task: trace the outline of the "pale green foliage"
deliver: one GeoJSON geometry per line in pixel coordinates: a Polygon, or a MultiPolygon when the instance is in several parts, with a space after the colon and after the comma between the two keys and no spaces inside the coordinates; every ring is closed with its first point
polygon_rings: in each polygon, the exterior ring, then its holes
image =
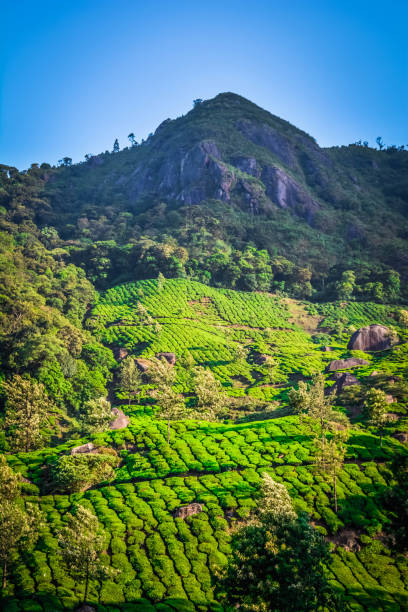
{"type": "Polygon", "coordinates": [[[317,447],[316,460],[316,467],[319,472],[328,476],[333,484],[334,508],[337,513],[337,477],[343,466],[346,449],[344,443],[346,435],[341,437],[337,437],[335,436],[329,440],[325,438],[316,440],[317,447]]]}
{"type": "Polygon", "coordinates": [[[0,503],[7,501],[11,501],[17,498],[19,494],[21,487],[21,475],[13,471],[9,466],[4,455],[0,455],[0,503]]]}
{"type": "Polygon", "coordinates": [[[152,325],[154,322],[154,320],[150,315],[147,310],[143,305],[142,303],[138,302],[136,309],[136,312],[138,320],[141,325],[152,325]]]}
{"type": "Polygon", "coordinates": [[[163,287],[164,289],[165,279],[166,281],[164,274],[163,276],[162,272],[159,272],[157,280],[157,287],[159,291],[162,291],[163,287]]]}
{"type": "Polygon", "coordinates": [[[134,359],[131,357],[127,357],[122,361],[120,369],[120,385],[123,389],[128,395],[128,402],[130,408],[131,399],[135,397],[138,392],[140,387],[142,383],[142,377],[134,359]]]}
{"type": "Polygon", "coordinates": [[[16,551],[29,548],[36,541],[41,522],[41,517],[39,513],[32,504],[27,504],[26,509],[19,499],[21,488],[21,477],[13,472],[7,463],[5,458],[2,454],[0,457],[0,562],[3,569],[2,588],[4,589],[6,585],[7,565],[12,559],[16,551]]]}
{"type": "Polygon", "coordinates": [[[382,445],[382,436],[383,430],[388,420],[388,404],[385,392],[380,389],[372,388],[367,392],[364,403],[364,407],[369,418],[369,423],[374,427],[378,429],[380,437],[380,445],[382,445]]]}
{"type": "Polygon", "coordinates": [[[279,365],[277,361],[270,356],[268,356],[268,357],[262,368],[265,373],[265,382],[270,383],[276,382],[275,381],[275,377],[276,371],[279,365]]]}
{"type": "Polygon", "coordinates": [[[40,447],[44,439],[44,434],[42,428],[46,422],[47,410],[50,406],[50,402],[47,396],[43,385],[30,379],[15,375],[11,381],[5,383],[4,387],[7,399],[6,403],[5,424],[9,434],[12,447],[18,450],[27,451],[40,447]]]}
{"type": "Polygon", "coordinates": [[[325,380],[323,374],[319,374],[314,377],[313,382],[309,387],[302,380],[297,390],[293,389],[289,392],[289,402],[294,412],[306,416],[306,418],[319,425],[320,433],[321,439],[330,431],[335,431],[339,429],[339,426],[347,426],[348,420],[345,415],[333,409],[330,401],[330,397],[325,396],[324,390],[325,380]]]}
{"type": "Polygon", "coordinates": [[[152,362],[152,366],[149,370],[149,379],[151,383],[160,389],[171,386],[174,384],[176,376],[176,372],[175,368],[168,363],[164,358],[158,359],[153,357],[152,362]]]}
{"type": "Polygon", "coordinates": [[[112,412],[110,403],[104,396],[99,398],[86,402],[81,413],[81,421],[82,431],[85,433],[96,433],[105,431],[109,428],[109,424],[112,420],[112,412]]]}
{"type": "Polygon", "coordinates": [[[220,382],[214,376],[211,370],[201,367],[197,367],[194,372],[194,387],[197,398],[197,403],[196,408],[198,418],[205,420],[213,420],[225,416],[227,409],[226,405],[227,399],[220,382]]]}
{"type": "Polygon", "coordinates": [[[257,514],[262,522],[267,521],[273,523],[281,522],[283,520],[290,520],[295,519],[297,515],[294,510],[292,502],[288,492],[284,485],[273,480],[271,476],[266,473],[262,473],[261,495],[257,510],[257,514]]]}
{"type": "Polygon", "coordinates": [[[399,321],[401,325],[408,328],[408,310],[401,309],[399,312],[399,321]]]}
{"type": "Polygon", "coordinates": [[[164,358],[153,360],[154,365],[149,371],[149,377],[151,382],[157,387],[156,394],[158,402],[158,409],[156,415],[158,418],[167,420],[167,442],[170,443],[170,421],[182,419],[190,415],[192,411],[188,410],[183,399],[176,393],[172,387],[175,381],[176,375],[176,369],[168,363],[164,358]]]}
{"type": "Polygon", "coordinates": [[[62,455],[58,459],[52,470],[53,479],[58,487],[64,490],[73,491],[78,491],[83,490],[96,483],[113,480],[115,473],[114,468],[118,466],[119,460],[115,452],[111,451],[110,453],[81,454],[71,455],[62,455]]]}
{"type": "Polygon", "coordinates": [[[88,585],[90,579],[97,579],[101,580],[118,572],[107,566],[103,553],[105,549],[105,538],[100,527],[97,517],[84,507],[79,505],[76,510],[75,514],[67,514],[67,524],[63,527],[58,535],[58,539],[60,546],[60,553],[69,573],[77,580],[81,582],[85,582],[84,593],[84,602],[86,601],[88,593],[88,585]]]}

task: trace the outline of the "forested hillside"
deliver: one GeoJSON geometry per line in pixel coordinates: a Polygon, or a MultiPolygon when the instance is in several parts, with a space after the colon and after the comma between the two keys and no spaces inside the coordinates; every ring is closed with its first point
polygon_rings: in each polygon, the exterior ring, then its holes
{"type": "Polygon", "coordinates": [[[145,142],[136,143],[131,133],[129,147],[88,157],[75,166],[67,156],[58,167],[34,164],[27,172],[0,165],[0,548],[2,609],[39,611],[74,610],[87,602],[95,611],[144,610],[247,610],[406,610],[408,605],[408,449],[408,331],[407,254],[408,152],[395,146],[376,150],[362,144],[324,150],[308,135],[235,94],[221,94],[210,101],[197,100],[188,115],[163,122],[145,142]]]}

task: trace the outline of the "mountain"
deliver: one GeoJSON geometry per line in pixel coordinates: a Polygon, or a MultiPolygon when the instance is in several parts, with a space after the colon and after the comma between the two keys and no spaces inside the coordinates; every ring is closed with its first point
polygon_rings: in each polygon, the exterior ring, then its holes
{"type": "MultiPolygon", "coordinates": [[[[92,241],[113,241],[120,246],[141,244],[142,238],[186,249],[188,262],[181,262],[188,275],[217,285],[241,288],[262,288],[239,277],[228,279],[233,272],[219,273],[207,258],[221,253],[242,269],[237,253],[252,247],[266,251],[269,257],[284,257],[293,266],[308,269],[312,288],[299,289],[298,272],[290,277],[282,273],[282,265],[272,266],[271,275],[295,297],[307,297],[310,291],[320,291],[319,298],[334,298],[333,285],[345,270],[351,269],[357,277],[360,298],[374,299],[372,284],[384,282],[386,273],[393,269],[406,280],[408,273],[407,242],[408,178],[408,152],[393,146],[380,151],[360,144],[322,149],[309,135],[236,94],[223,93],[210,100],[197,103],[189,113],[174,120],[166,119],[146,141],[118,152],[87,156],[87,161],[72,166],[66,157],[66,165],[58,168],[43,168],[45,184],[41,195],[50,205],[35,213],[38,225],[55,227],[62,238],[80,247],[92,241]]],[[[134,280],[135,260],[141,257],[133,253],[131,264],[122,249],[121,263],[101,278],[95,273],[91,280],[102,286],[125,280],[134,280]]],[[[75,262],[84,265],[77,248],[75,262]]],[[[115,261],[116,257],[110,250],[109,258],[115,261]]],[[[174,270],[167,270],[169,276],[175,275],[174,270]]]]}

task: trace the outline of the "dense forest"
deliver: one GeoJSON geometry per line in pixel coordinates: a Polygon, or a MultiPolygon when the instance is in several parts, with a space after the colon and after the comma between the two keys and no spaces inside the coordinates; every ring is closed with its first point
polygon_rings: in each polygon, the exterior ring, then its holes
{"type": "Polygon", "coordinates": [[[408,441],[408,152],[401,146],[368,147],[366,142],[322,150],[311,136],[235,94],[227,93],[206,101],[196,100],[189,114],[163,123],[141,144],[130,133],[128,146],[86,157],[77,165],[67,156],[56,166],[35,163],[26,171],[0,165],[0,550],[2,609],[40,611],[84,609],[105,610],[259,610],[405,610],[408,605],[407,507],[408,441]]]}

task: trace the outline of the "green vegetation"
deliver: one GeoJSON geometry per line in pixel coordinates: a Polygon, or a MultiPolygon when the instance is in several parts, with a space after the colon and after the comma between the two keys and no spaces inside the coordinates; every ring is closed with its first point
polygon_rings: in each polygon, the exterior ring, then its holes
{"type": "Polygon", "coordinates": [[[308,135],[231,93],[207,101],[198,100],[188,116],[165,122],[140,146],[129,133],[130,148],[89,157],[77,166],[66,156],[58,168],[34,165],[26,172],[0,165],[0,560],[3,572],[1,608],[12,612],[74,610],[84,599],[101,612],[227,610],[230,603],[297,609],[316,609],[321,603],[334,610],[394,612],[408,608],[407,514],[408,344],[404,214],[408,153],[397,149],[374,150],[358,145],[322,151],[308,135]],[[351,334],[370,324],[386,325],[393,340],[391,348],[379,352],[348,350],[351,334]],[[239,580],[262,558],[257,590],[239,580]],[[286,180],[288,207],[281,208],[274,180],[286,180]],[[359,365],[330,372],[330,361],[359,358],[359,365]],[[173,184],[175,168],[185,168],[183,199],[173,184]],[[221,197],[214,187],[216,176],[223,176],[221,197]],[[153,178],[152,192],[146,193],[147,175],[153,178]],[[172,184],[175,190],[164,193],[161,186],[172,184]],[[192,187],[189,176],[200,176],[192,187]],[[237,572],[245,558],[244,572],[237,572]]]}

